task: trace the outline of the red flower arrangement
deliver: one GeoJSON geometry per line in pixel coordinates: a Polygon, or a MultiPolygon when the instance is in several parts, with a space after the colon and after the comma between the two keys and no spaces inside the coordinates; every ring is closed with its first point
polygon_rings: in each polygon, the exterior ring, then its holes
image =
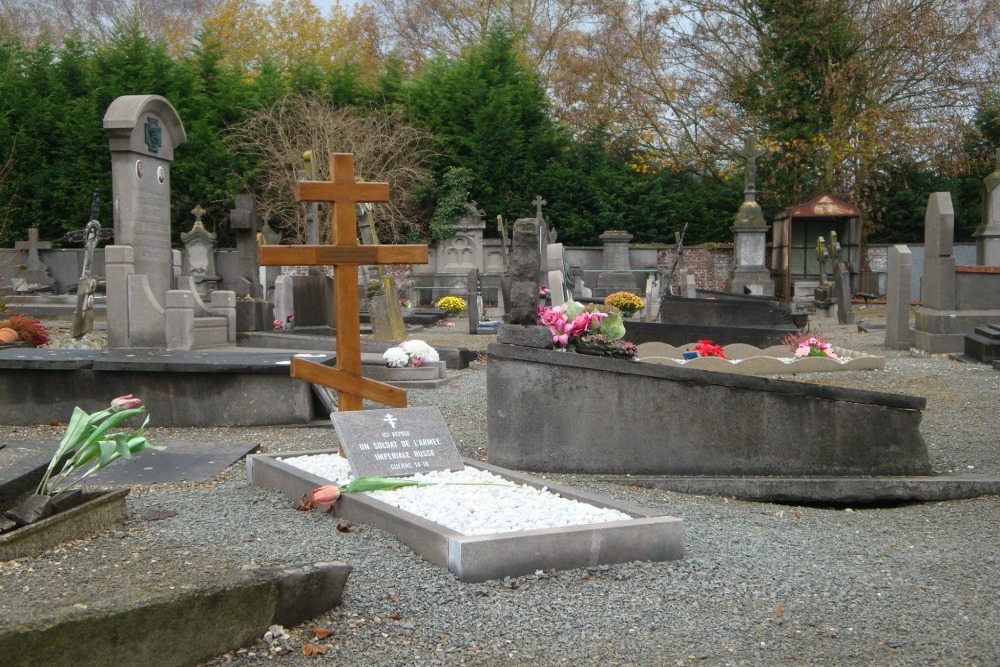
{"type": "Polygon", "coordinates": [[[698,341],[693,350],[703,357],[708,357],[715,356],[723,359],[727,359],[722,346],[715,344],[710,339],[703,339],[698,341]]]}

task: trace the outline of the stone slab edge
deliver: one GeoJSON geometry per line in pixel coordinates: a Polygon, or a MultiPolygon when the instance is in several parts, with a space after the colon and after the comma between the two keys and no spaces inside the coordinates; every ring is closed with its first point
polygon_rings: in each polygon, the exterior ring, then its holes
{"type": "Polygon", "coordinates": [[[766,377],[709,371],[576,354],[571,354],[496,343],[488,345],[489,358],[501,358],[614,372],[621,372],[695,383],[801,396],[812,398],[870,404],[892,408],[915,410],[926,409],[926,397],[814,384],[766,377]]]}
{"type": "Polygon", "coordinates": [[[732,497],[759,502],[855,504],[887,502],[927,502],[968,499],[995,495],[1000,496],[1000,477],[973,475],[940,475],[935,476],[887,477],[718,477],[642,476],[599,476],[602,481],[689,494],[732,497]]]}
{"type": "MultiPolygon", "coordinates": [[[[466,465],[486,470],[515,482],[549,490],[562,496],[602,507],[616,509],[632,516],[634,520],[556,529],[545,529],[484,536],[466,536],[363,494],[345,494],[334,506],[334,514],[341,519],[371,524],[391,533],[431,563],[447,568],[461,581],[476,582],[532,573],[540,569],[565,569],[638,560],[673,560],[683,557],[683,524],[679,518],[653,515],[647,510],[608,498],[548,482],[542,479],[464,458],[466,465]]],[[[248,479],[251,485],[278,490],[291,500],[297,500],[309,491],[331,482],[278,460],[303,455],[328,454],[336,450],[308,451],[247,456],[248,479]]]]}
{"type": "Polygon", "coordinates": [[[140,605],[109,609],[60,609],[51,617],[42,621],[35,619],[13,627],[0,628],[0,651],[6,667],[27,667],[40,664],[102,667],[108,665],[143,665],[147,667],[190,665],[251,644],[274,623],[292,626],[318,615],[339,604],[351,567],[342,563],[331,562],[269,568],[232,576],[232,580],[213,587],[179,593],[140,605]]]}

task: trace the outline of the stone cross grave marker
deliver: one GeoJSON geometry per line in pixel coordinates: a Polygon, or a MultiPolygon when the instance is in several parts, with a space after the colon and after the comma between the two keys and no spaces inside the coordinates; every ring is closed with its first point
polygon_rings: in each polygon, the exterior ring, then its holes
{"type": "Polygon", "coordinates": [[[332,413],[331,417],[342,448],[355,477],[370,476],[392,477],[424,472],[462,469],[464,464],[438,408],[434,406],[393,410],[366,410],[347,413],[332,413]]]}
{"type": "Polygon", "coordinates": [[[769,151],[756,145],[756,136],[750,135],[745,142],[744,149],[736,153],[744,158],[746,163],[745,176],[745,201],[755,202],[756,189],[755,191],[756,163],[757,158],[767,155],[769,151]]]}
{"type": "Polygon", "coordinates": [[[27,291],[30,285],[42,285],[48,287],[52,286],[55,282],[49,273],[47,265],[40,260],[39,250],[47,250],[52,248],[52,243],[47,241],[39,241],[39,233],[37,228],[28,228],[28,241],[15,241],[15,249],[27,251],[28,257],[25,270],[20,274],[23,281],[14,283],[15,291],[27,291]]]}
{"type": "Polygon", "coordinates": [[[388,183],[356,182],[354,176],[354,154],[330,154],[330,181],[298,181],[295,195],[298,201],[332,203],[331,245],[283,246],[263,246],[258,249],[260,265],[275,265],[334,266],[334,301],[336,328],[336,367],[332,368],[297,357],[291,358],[290,373],[292,377],[331,388],[338,392],[338,404],[341,411],[361,410],[364,398],[395,407],[406,407],[406,392],[400,389],[362,376],[358,281],[359,265],[385,264],[428,263],[428,248],[422,245],[359,245],[358,241],[355,205],[359,202],[385,202],[389,200],[388,183]]]}

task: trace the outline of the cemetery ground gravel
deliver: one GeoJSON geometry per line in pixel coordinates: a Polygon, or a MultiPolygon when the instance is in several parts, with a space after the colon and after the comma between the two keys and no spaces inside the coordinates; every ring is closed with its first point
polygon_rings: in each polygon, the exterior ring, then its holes
{"type": "MultiPolygon", "coordinates": [[[[477,584],[460,583],[447,571],[427,563],[387,533],[363,524],[341,533],[329,514],[296,512],[281,494],[248,486],[242,462],[209,481],[135,488],[129,497],[129,517],[123,529],[62,546],[36,558],[0,563],[0,615],[18,614],[25,605],[94,605],[117,596],[147,596],[166,586],[194,586],[227,569],[337,559],[353,566],[342,605],[270,642],[263,641],[208,661],[208,665],[579,665],[941,665],[993,667],[1000,664],[1000,497],[866,509],[787,506],[682,494],[605,483],[595,476],[551,475],[552,479],[685,519],[685,559],[666,563],[633,563],[536,574],[477,584]],[[306,658],[301,647],[310,642],[330,647],[326,655],[306,658]],[[314,640],[313,626],[333,630],[329,637],[314,640]],[[144,520],[160,510],[177,513],[161,520],[144,520]]],[[[936,470],[1000,475],[997,418],[1000,402],[1000,373],[991,369],[883,349],[880,336],[828,323],[815,329],[840,346],[886,356],[888,370],[803,376],[800,380],[924,395],[928,398],[922,429],[936,470]]],[[[485,360],[467,370],[450,372],[451,381],[439,390],[410,392],[411,405],[438,405],[463,455],[486,458],[485,360]]],[[[337,443],[331,426],[150,429],[151,440],[258,442],[265,451],[328,449],[337,443]]],[[[1,427],[0,438],[59,438],[55,427],[1,427]]]]}

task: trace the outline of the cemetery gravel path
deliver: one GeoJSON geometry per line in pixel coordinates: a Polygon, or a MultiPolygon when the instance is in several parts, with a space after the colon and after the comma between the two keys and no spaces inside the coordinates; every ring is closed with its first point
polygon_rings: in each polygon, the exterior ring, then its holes
{"type": "MultiPolygon", "coordinates": [[[[461,584],[448,572],[425,562],[388,534],[362,524],[340,533],[329,514],[296,512],[280,494],[247,486],[243,465],[236,465],[209,482],[136,488],[129,497],[129,519],[123,529],[60,547],[37,558],[0,563],[0,616],[30,614],[33,607],[100,605],[119,597],[148,595],[165,586],[194,586],[229,568],[334,559],[353,565],[342,606],[302,626],[288,629],[289,636],[215,658],[208,665],[555,665],[897,665],[1000,666],[1000,497],[866,509],[837,509],[775,505],[619,486],[589,476],[555,475],[551,478],[685,519],[685,559],[667,563],[627,563],[474,584],[461,584]],[[300,650],[309,640],[330,647],[327,655],[308,659],[300,650]],[[142,519],[164,509],[178,514],[155,522],[142,519]],[[313,640],[312,626],[333,630],[326,639],[313,640]]],[[[922,426],[935,470],[1000,475],[1000,371],[883,349],[880,334],[856,334],[856,328],[822,322],[813,327],[837,345],[887,357],[887,371],[801,376],[799,380],[923,395],[929,399],[922,426]]],[[[450,372],[451,382],[438,390],[410,392],[412,405],[439,405],[463,455],[486,458],[485,360],[467,370],[450,372]]],[[[151,440],[259,442],[267,452],[334,447],[333,429],[325,426],[187,429],[151,428],[151,440]]],[[[0,426],[0,438],[59,438],[60,428],[0,426]]]]}

